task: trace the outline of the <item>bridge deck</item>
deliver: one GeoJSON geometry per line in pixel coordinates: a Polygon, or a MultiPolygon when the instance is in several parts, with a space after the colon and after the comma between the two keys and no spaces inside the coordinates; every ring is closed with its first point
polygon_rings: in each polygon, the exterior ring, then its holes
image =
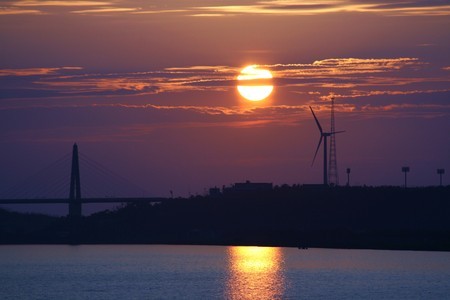
{"type": "MultiPolygon", "coordinates": [[[[170,200],[174,200],[172,198],[152,197],[148,197],[146,198],[83,198],[76,200],[82,203],[116,203],[145,202],[143,203],[152,202],[162,202],[170,200]]],[[[67,204],[71,202],[75,202],[76,201],[67,198],[61,199],[43,199],[38,198],[34,199],[0,199],[0,204],[67,204]]]]}

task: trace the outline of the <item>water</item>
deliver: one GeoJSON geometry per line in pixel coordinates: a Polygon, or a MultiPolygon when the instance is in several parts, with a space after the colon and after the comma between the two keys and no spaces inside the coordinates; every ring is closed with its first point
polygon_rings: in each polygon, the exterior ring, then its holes
{"type": "Polygon", "coordinates": [[[30,245],[26,246],[0,246],[0,299],[309,299],[313,298],[330,299],[450,299],[450,253],[434,252],[316,249],[300,250],[293,248],[141,245],[50,246],[30,245]]]}

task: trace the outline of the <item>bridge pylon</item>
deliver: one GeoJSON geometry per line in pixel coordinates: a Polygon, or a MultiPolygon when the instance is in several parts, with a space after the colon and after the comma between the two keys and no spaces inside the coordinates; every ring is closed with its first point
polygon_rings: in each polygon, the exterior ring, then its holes
{"type": "Polygon", "coordinates": [[[72,160],[71,173],[70,183],[69,206],[69,217],[76,218],[81,218],[81,192],[80,175],[79,166],[78,147],[76,143],[73,146],[72,160]]]}

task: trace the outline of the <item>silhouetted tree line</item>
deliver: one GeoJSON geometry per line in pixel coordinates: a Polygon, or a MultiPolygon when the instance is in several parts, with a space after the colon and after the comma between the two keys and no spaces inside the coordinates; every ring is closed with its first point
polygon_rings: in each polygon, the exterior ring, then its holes
{"type": "Polygon", "coordinates": [[[394,249],[450,250],[450,187],[405,188],[393,187],[342,187],[328,188],[293,186],[283,185],[270,191],[237,193],[212,197],[206,196],[173,199],[162,203],[130,203],[114,210],[101,212],[79,219],[28,214],[0,211],[0,243],[134,243],[169,244],[261,245],[315,247],[394,249]]]}

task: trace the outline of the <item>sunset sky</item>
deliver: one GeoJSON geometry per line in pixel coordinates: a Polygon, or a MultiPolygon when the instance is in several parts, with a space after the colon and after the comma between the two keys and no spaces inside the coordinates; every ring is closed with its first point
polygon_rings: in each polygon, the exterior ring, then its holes
{"type": "Polygon", "coordinates": [[[336,138],[340,184],[346,184],[345,168],[351,168],[352,185],[403,185],[402,166],[411,166],[408,181],[411,186],[436,185],[439,181],[436,168],[445,168],[444,183],[450,183],[450,1],[429,0],[387,1],[380,0],[302,1],[276,0],[268,1],[180,0],[52,1],[0,1],[0,191],[16,184],[70,152],[75,141],[82,153],[143,188],[152,196],[168,196],[171,189],[176,197],[203,193],[209,187],[226,185],[247,180],[277,184],[322,183],[322,158],[311,164],[320,135],[308,106],[313,107],[323,127],[330,130],[330,96],[334,95],[336,103],[336,130],[346,130],[336,138]],[[246,100],[237,93],[237,77],[243,68],[255,64],[272,72],[274,89],[268,98],[257,103],[246,100]]]}

